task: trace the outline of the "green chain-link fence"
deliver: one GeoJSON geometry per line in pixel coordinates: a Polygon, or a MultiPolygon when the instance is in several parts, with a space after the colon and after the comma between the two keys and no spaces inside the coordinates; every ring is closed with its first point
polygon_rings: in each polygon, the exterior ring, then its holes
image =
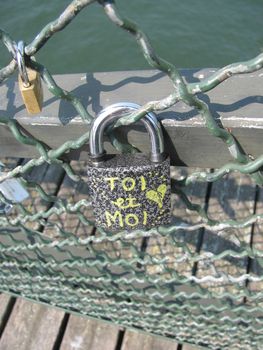
{"type": "MultiPolygon", "coordinates": [[[[0,215],[0,290],[50,304],[71,311],[160,335],[174,338],[178,341],[207,346],[212,349],[260,349],[263,341],[262,325],[263,321],[262,264],[263,251],[254,247],[241,233],[251,226],[262,221],[263,215],[255,212],[238,220],[228,219],[223,220],[208,216],[207,207],[195,203],[197,187],[199,196],[206,196],[207,184],[218,181],[231,172],[238,172],[255,183],[256,193],[263,182],[263,155],[255,159],[245,154],[231,132],[218,125],[207,104],[196,96],[200,92],[205,93],[235,74],[252,72],[263,68],[263,53],[248,61],[235,63],[218,70],[212,75],[198,82],[190,83],[185,82],[173,64],[158,56],[147,37],[136,24],[120,15],[113,1],[100,1],[102,7],[111,21],[134,36],[150,66],[163,72],[170,78],[173,88],[170,95],[158,101],[150,101],[132,114],[122,118],[115,126],[128,125],[137,121],[150,111],[162,111],[181,101],[187,105],[198,110],[211,134],[224,142],[234,161],[215,171],[197,171],[185,176],[184,170],[173,168],[172,173],[173,210],[174,218],[171,225],[144,231],[122,232],[113,234],[94,227],[86,183],[85,164],[78,162],[67,162],[65,155],[69,150],[78,149],[89,142],[89,131],[75,140],[70,140],[56,149],[52,149],[26,133],[15,119],[0,116],[0,124],[8,127],[19,142],[36,147],[40,157],[19,163],[9,160],[0,174],[0,183],[16,177],[32,196],[21,203],[16,203],[0,192],[1,205],[10,205],[13,209],[0,215]],[[205,230],[209,230],[215,243],[232,236],[232,243],[210,253],[193,247],[205,230]],[[34,178],[33,173],[38,171],[60,183],[66,173],[69,186],[58,190],[45,184],[45,176],[34,178]],[[179,215],[183,207],[194,213],[194,223],[179,215]],[[250,264],[257,266],[257,271],[246,268],[250,264]],[[202,274],[196,274],[197,265],[202,274]],[[228,269],[222,269],[226,264],[230,265],[228,269]]],[[[74,0],[56,20],[46,25],[31,43],[25,46],[25,65],[38,71],[50,92],[57,97],[71,102],[84,122],[89,125],[95,116],[89,114],[80,100],[57,85],[47,68],[31,58],[56,32],[63,29],[82,10],[95,0],[74,0]]],[[[0,38],[13,57],[9,65],[0,70],[0,81],[7,79],[16,71],[17,65],[16,59],[17,45],[5,31],[0,30],[0,38]]],[[[114,137],[114,129],[109,135],[111,142],[119,151],[134,152],[133,148],[122,144],[114,137]]]]}

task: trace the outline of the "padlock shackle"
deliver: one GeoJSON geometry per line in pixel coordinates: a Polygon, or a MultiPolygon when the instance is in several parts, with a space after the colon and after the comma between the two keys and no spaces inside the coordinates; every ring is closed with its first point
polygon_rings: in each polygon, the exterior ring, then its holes
{"type": "MultiPolygon", "coordinates": [[[[139,109],[141,107],[137,104],[126,102],[117,103],[110,106],[101,111],[97,117],[93,122],[90,132],[90,140],[89,144],[90,148],[90,155],[91,159],[95,164],[103,160],[105,153],[103,143],[103,139],[104,133],[107,127],[122,117],[139,109]]],[[[164,150],[164,144],[163,135],[160,123],[154,113],[150,112],[145,115],[141,120],[145,126],[149,134],[152,147],[151,152],[151,161],[157,163],[162,162],[166,157],[164,150]]]]}
{"type": "Polygon", "coordinates": [[[16,59],[18,67],[19,73],[21,77],[24,87],[29,87],[30,85],[30,84],[26,68],[24,56],[24,43],[23,41],[19,41],[16,48],[16,59]]]}

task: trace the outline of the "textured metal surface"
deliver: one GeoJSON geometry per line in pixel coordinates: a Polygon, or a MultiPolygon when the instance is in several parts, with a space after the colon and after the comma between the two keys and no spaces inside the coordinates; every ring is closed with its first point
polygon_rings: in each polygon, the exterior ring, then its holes
{"type": "MultiPolygon", "coordinates": [[[[190,107],[198,110],[209,132],[224,143],[233,160],[214,172],[197,170],[189,175],[173,174],[172,189],[175,203],[173,220],[170,225],[146,230],[112,233],[101,228],[88,234],[78,230],[80,224],[84,229],[95,224],[90,213],[90,201],[87,195],[87,175],[77,170],[67,160],[67,152],[85,146],[89,140],[89,132],[85,130],[78,139],[69,140],[55,149],[30,136],[17,121],[0,114],[0,123],[8,128],[20,143],[34,146],[39,153],[39,157],[20,164],[9,164],[9,170],[0,175],[0,182],[16,176],[31,193],[31,199],[38,198],[39,203],[36,207],[28,202],[21,204],[11,202],[0,193],[0,201],[14,206],[11,214],[0,216],[0,290],[19,295],[85,315],[114,322],[127,327],[136,328],[159,335],[174,338],[178,341],[207,346],[211,349],[261,349],[263,337],[262,245],[253,246],[252,241],[242,234],[252,224],[252,233],[263,218],[262,210],[257,211],[253,206],[222,220],[216,211],[212,217],[207,211],[207,203],[197,203],[187,191],[196,183],[215,183],[231,172],[238,172],[259,186],[263,183],[262,173],[263,155],[255,159],[245,153],[231,132],[218,123],[205,102],[196,96],[199,92],[207,92],[235,74],[253,72],[263,67],[263,53],[248,61],[235,63],[220,69],[205,79],[192,83],[186,83],[174,66],[157,55],[149,40],[137,25],[119,15],[113,1],[99,1],[112,22],[135,37],[149,65],[165,73],[171,80],[173,87],[170,94],[161,100],[149,101],[138,110],[118,121],[115,126],[128,125],[140,119],[148,112],[164,110],[180,101],[190,107]],[[50,190],[45,184],[30,178],[29,172],[48,163],[64,171],[76,185],[73,192],[59,197],[54,189],[50,190]],[[205,251],[199,250],[204,228],[210,235],[215,248],[205,251]],[[190,222],[190,216],[182,218],[179,211],[183,207],[196,214],[197,220],[190,222]],[[73,216],[78,219],[78,226],[65,227],[66,218],[69,222],[73,216]],[[203,275],[195,274],[197,264],[202,267],[203,275]],[[193,247],[193,238],[197,233],[199,245],[193,247]],[[77,190],[85,194],[72,201],[77,190]],[[185,270],[181,267],[192,266],[185,270]]],[[[45,66],[30,59],[56,32],[62,29],[85,7],[94,1],[74,0],[58,18],[46,26],[25,49],[27,66],[37,70],[51,93],[72,103],[83,122],[89,125],[93,119],[80,100],[71,93],[58,86],[45,66]]],[[[16,44],[5,31],[0,30],[0,38],[12,56],[11,62],[0,70],[0,80],[4,82],[16,69],[16,44]]],[[[125,152],[134,152],[134,147],[119,142],[112,131],[109,135],[113,145],[119,150],[125,152]]],[[[255,187],[255,197],[259,197],[259,187],[255,187]]],[[[240,188],[236,196],[240,196],[240,188]]]]}
{"type": "Polygon", "coordinates": [[[171,220],[171,202],[170,195],[171,191],[170,178],[170,163],[168,158],[160,163],[152,163],[147,155],[137,154],[132,155],[116,155],[102,162],[95,166],[91,163],[88,164],[87,172],[88,178],[88,185],[91,191],[91,197],[96,219],[96,225],[110,231],[143,229],[170,224],[171,220]]]}

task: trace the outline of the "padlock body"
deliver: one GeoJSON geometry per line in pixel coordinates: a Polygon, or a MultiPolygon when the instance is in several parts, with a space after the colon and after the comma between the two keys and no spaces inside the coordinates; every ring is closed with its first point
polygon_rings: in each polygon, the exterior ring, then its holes
{"type": "Polygon", "coordinates": [[[124,154],[111,156],[107,154],[107,159],[96,166],[89,161],[87,169],[88,181],[95,219],[97,226],[111,232],[125,230],[147,229],[162,225],[169,224],[171,219],[171,204],[170,195],[171,191],[170,176],[170,166],[169,157],[160,163],[152,163],[147,155],[139,153],[130,155],[124,154]]]}
{"type": "Polygon", "coordinates": [[[30,87],[25,87],[22,80],[21,76],[18,77],[19,87],[22,97],[28,113],[31,114],[35,114],[40,113],[42,109],[43,99],[43,92],[40,75],[39,73],[29,68],[27,68],[28,79],[30,83],[30,87]]]}

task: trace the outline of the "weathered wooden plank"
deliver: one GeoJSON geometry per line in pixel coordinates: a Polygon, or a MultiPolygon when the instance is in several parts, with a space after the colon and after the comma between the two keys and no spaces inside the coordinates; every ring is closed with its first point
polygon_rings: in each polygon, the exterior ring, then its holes
{"type": "MultiPolygon", "coordinates": [[[[116,102],[127,101],[141,104],[167,96],[174,90],[167,77],[156,71],[150,70],[148,71],[134,71],[103,73],[76,74],[55,76],[56,81],[64,88],[72,92],[81,99],[91,114],[95,116],[102,108],[116,102]]],[[[234,76],[210,91],[204,99],[210,102],[210,106],[214,116],[219,118],[223,125],[232,130],[233,135],[239,140],[246,152],[256,157],[262,153],[263,123],[261,106],[263,99],[259,94],[261,88],[262,70],[251,74],[234,76]]],[[[211,136],[205,127],[200,115],[182,103],[178,103],[168,110],[158,113],[165,129],[165,137],[166,149],[170,150],[171,158],[173,164],[204,167],[217,167],[232,159],[223,142],[211,136]]],[[[88,128],[81,120],[72,106],[67,102],[58,100],[45,89],[45,99],[43,111],[38,115],[32,117],[27,115],[15,82],[10,78],[0,89],[1,115],[15,118],[34,136],[53,148],[57,147],[66,141],[76,139],[88,128]]],[[[0,149],[1,155],[27,157],[34,157],[38,155],[36,149],[30,146],[20,145],[5,126],[0,126],[0,149]]],[[[139,149],[149,151],[149,141],[144,129],[140,125],[134,128],[122,128],[119,134],[121,138],[138,145],[139,149]]],[[[196,81],[211,74],[215,69],[204,69],[200,70],[183,70],[182,74],[188,82],[196,81]]],[[[79,156],[79,152],[75,151],[67,155],[73,159],[79,156]]],[[[81,157],[86,158],[87,147],[83,147],[81,157]]],[[[106,142],[106,150],[113,151],[112,147],[106,142]]]]}
{"type": "Polygon", "coordinates": [[[174,341],[167,339],[161,338],[154,336],[144,334],[133,331],[126,331],[125,333],[121,350],[177,350],[179,344],[174,341]]]}
{"type": "Polygon", "coordinates": [[[14,305],[15,300],[8,295],[6,294],[0,294],[0,338],[5,326],[5,324],[9,316],[7,313],[9,314],[13,305],[14,305]],[[9,308],[10,310],[10,311],[8,310],[9,308]]]}
{"type": "Polygon", "coordinates": [[[101,349],[114,350],[117,343],[119,327],[92,320],[85,319],[81,317],[71,315],[64,335],[60,350],[71,350],[82,349],[97,350],[101,349]]]}
{"type": "Polygon", "coordinates": [[[10,318],[4,331],[0,343],[0,349],[7,350],[52,350],[56,339],[58,335],[60,325],[64,316],[64,312],[53,309],[20,299],[16,303],[10,318]]]}
{"type": "Polygon", "coordinates": [[[2,323],[4,314],[5,314],[6,309],[10,300],[10,296],[5,294],[0,294],[0,324],[2,323]]]}

